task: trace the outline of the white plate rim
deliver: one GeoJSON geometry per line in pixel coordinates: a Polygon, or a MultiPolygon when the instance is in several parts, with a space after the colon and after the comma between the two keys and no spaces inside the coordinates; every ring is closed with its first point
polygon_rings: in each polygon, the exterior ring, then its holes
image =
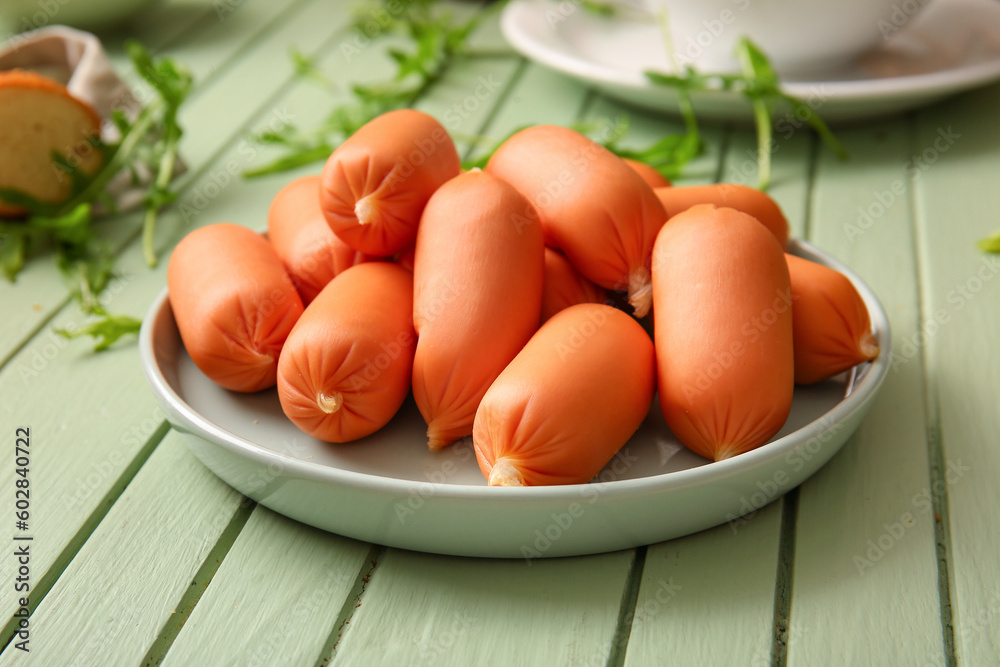
{"type": "Polygon", "coordinates": [[[141,363],[147,379],[158,400],[170,406],[172,412],[184,421],[184,430],[224,448],[231,453],[261,465],[278,464],[283,472],[305,479],[347,487],[360,488],[377,493],[403,496],[431,491],[437,497],[460,500],[488,500],[492,502],[571,501],[579,499],[581,489],[590,486],[603,498],[659,493],[693,485],[701,485],[767,465],[792,453],[802,445],[803,431],[816,428],[817,424],[831,425],[843,422],[853,413],[866,407],[866,403],[876,393],[887,376],[892,352],[889,320],[877,296],[857,275],[839,261],[805,241],[793,239],[789,241],[788,252],[820,259],[825,264],[840,271],[852,281],[868,308],[873,331],[880,344],[880,355],[875,361],[862,365],[868,367],[848,395],[822,416],[805,426],[765,445],[730,459],[683,470],[639,478],[557,486],[521,487],[493,487],[408,480],[346,470],[309,462],[275,451],[234,434],[208,420],[176,393],[164,376],[157,362],[154,336],[156,320],[169,298],[166,287],[152,303],[141,328],[139,342],[141,363]]]}
{"type": "MultiPolygon", "coordinates": [[[[940,96],[986,84],[1000,77],[1000,57],[989,61],[974,63],[929,73],[847,81],[783,81],[781,87],[786,93],[802,98],[809,98],[820,86],[829,99],[848,101],[863,100],[880,100],[917,95],[940,96]]],[[[630,88],[639,91],[652,91],[658,88],[641,74],[615,69],[592,63],[553,48],[543,41],[534,38],[530,31],[521,29],[524,21],[540,23],[534,13],[541,0],[514,0],[502,12],[500,23],[502,33],[514,49],[531,60],[583,80],[630,88]]],[[[703,95],[714,95],[720,97],[737,97],[733,92],[720,91],[698,91],[703,95]]]]}

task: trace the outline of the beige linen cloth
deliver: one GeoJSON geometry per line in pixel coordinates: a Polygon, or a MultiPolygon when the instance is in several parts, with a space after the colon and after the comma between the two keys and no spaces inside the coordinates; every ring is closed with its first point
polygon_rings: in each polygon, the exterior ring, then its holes
{"type": "MultiPolygon", "coordinates": [[[[65,85],[71,95],[91,105],[102,118],[102,139],[109,144],[119,140],[117,128],[109,120],[112,110],[122,109],[129,118],[133,118],[140,108],[140,101],[149,102],[154,96],[153,91],[145,87],[137,96],[115,71],[99,39],[93,34],[64,26],[52,26],[14,36],[0,46],[0,71],[16,68],[36,71],[65,85]]],[[[109,185],[108,191],[113,197],[119,210],[126,210],[139,204],[150,174],[140,172],[141,183],[136,187],[126,169],[109,185]]],[[[174,175],[183,173],[184,165],[178,160],[174,175]]]]}

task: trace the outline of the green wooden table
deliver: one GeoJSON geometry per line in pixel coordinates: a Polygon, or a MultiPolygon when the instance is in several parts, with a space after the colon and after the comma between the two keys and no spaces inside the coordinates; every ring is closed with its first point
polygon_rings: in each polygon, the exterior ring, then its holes
{"type": "MultiPolygon", "coordinates": [[[[997,665],[1000,661],[1000,336],[1000,258],[982,255],[973,242],[1000,225],[1000,133],[995,122],[1000,86],[991,86],[920,111],[839,131],[853,158],[838,162],[804,131],[783,142],[774,157],[774,194],[797,234],[846,262],[876,290],[891,318],[895,356],[889,378],[863,425],[836,457],[807,483],[744,520],[672,541],[617,553],[533,562],[463,559],[389,549],[317,531],[271,512],[232,490],[201,465],[166,423],[145,383],[134,342],[94,355],[88,342],[61,340],[52,330],[84,323],[47,257],[31,261],[16,285],[0,283],[0,423],[9,448],[0,469],[8,544],[0,561],[5,643],[19,624],[14,513],[16,427],[31,428],[30,654],[7,643],[0,664],[87,665],[451,664],[456,665],[997,665]],[[946,148],[934,143],[943,131],[956,137],[946,148]]],[[[197,89],[183,113],[183,154],[191,169],[180,179],[181,201],[161,221],[157,242],[162,258],[192,226],[227,220],[262,230],[269,200],[292,174],[247,181],[235,175],[271,154],[247,139],[249,133],[291,119],[308,127],[332,105],[329,93],[293,78],[286,50],[292,45],[316,58],[337,84],[381,78],[392,70],[381,47],[363,47],[346,66],[344,44],[352,44],[347,0],[175,0],[153,8],[136,35],[156,51],[185,60],[197,75],[197,89]]],[[[524,61],[505,46],[493,22],[475,37],[476,54],[455,66],[418,104],[460,134],[501,136],[525,123],[558,123],[615,115],[622,107],[579,84],[524,61]]],[[[105,225],[104,232],[120,249],[122,276],[108,292],[108,310],[141,316],[165,282],[165,262],[152,271],[143,264],[133,214],[129,224],[105,225]]],[[[755,181],[743,166],[755,147],[750,129],[720,126],[707,130],[708,152],[688,168],[686,182],[755,181]]],[[[637,145],[677,128],[676,124],[630,110],[637,145]]],[[[121,63],[121,36],[107,37],[109,48],[121,63]]]]}

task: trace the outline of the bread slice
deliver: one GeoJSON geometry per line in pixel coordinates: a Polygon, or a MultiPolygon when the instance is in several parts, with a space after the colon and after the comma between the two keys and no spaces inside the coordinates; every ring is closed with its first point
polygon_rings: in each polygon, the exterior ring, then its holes
{"type": "MultiPolygon", "coordinates": [[[[88,174],[94,172],[101,164],[102,157],[90,141],[100,134],[100,118],[93,108],[71,96],[61,84],[33,72],[22,70],[0,71],[0,189],[18,189],[41,201],[58,204],[66,200],[70,193],[71,178],[52,162],[52,151],[58,151],[88,174]]],[[[0,217],[24,214],[23,210],[0,199],[0,217]]]]}

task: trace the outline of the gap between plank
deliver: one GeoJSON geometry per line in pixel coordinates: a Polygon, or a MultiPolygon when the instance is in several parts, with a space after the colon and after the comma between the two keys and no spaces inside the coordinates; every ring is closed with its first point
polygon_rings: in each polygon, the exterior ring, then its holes
{"type": "Polygon", "coordinates": [[[174,611],[161,629],[159,634],[139,664],[145,667],[155,666],[161,664],[179,633],[210,584],[219,568],[246,524],[257,504],[248,497],[244,497],[231,519],[193,578],[190,585],[177,603],[174,611]]]}
{"type": "Polygon", "coordinates": [[[715,172],[713,176],[713,183],[717,184],[722,182],[725,169],[728,163],[728,154],[734,132],[732,124],[726,124],[720,133],[719,158],[718,164],[715,172]]]}
{"type": "Polygon", "coordinates": [[[774,603],[773,628],[774,632],[771,657],[772,667],[784,667],[787,663],[788,635],[791,619],[797,513],[799,489],[795,488],[783,496],[774,603]]]}
{"type": "Polygon", "coordinates": [[[386,547],[372,544],[366,558],[358,572],[353,587],[347,596],[335,622],[332,630],[323,647],[315,664],[316,667],[326,667],[334,660],[339,643],[347,629],[357,608],[361,606],[366,589],[380,561],[386,552],[386,547]]]}
{"type": "MultiPolygon", "coordinates": [[[[501,91],[498,99],[476,131],[476,139],[485,138],[485,134],[521,79],[527,68],[528,62],[521,57],[510,79],[501,91]]],[[[478,141],[473,141],[466,149],[462,157],[462,162],[467,162],[476,152],[479,147],[478,141]]]]}
{"type": "MultiPolygon", "coordinates": [[[[320,0],[299,0],[294,3],[277,18],[269,22],[248,37],[240,47],[216,67],[208,72],[197,89],[192,91],[189,99],[193,99],[202,91],[207,89],[207,84],[223,73],[247,53],[254,51],[267,36],[277,31],[304,10],[306,6],[316,3],[320,0]]],[[[347,25],[335,29],[334,35],[339,34],[347,25]]],[[[210,26],[206,26],[201,30],[208,30],[210,26]]],[[[221,24],[225,19],[220,19],[221,24]]]]}
{"type": "Polygon", "coordinates": [[[806,186],[806,194],[803,213],[803,224],[802,239],[810,239],[812,231],[812,215],[811,215],[814,193],[814,189],[819,159],[819,152],[821,147],[821,143],[817,134],[813,131],[810,136],[806,186]]]}
{"type": "MultiPolygon", "coordinates": [[[[923,399],[926,418],[926,429],[929,478],[934,514],[935,551],[938,573],[938,589],[944,656],[947,667],[956,667],[957,663],[951,590],[955,574],[952,570],[948,486],[944,477],[945,467],[937,390],[927,372],[929,361],[929,345],[923,345],[920,350],[923,373],[923,399]]],[[[915,173],[910,173],[907,184],[909,209],[913,242],[912,250],[916,269],[918,298],[917,303],[917,326],[924,322],[924,313],[931,311],[930,296],[926,287],[926,275],[922,252],[924,248],[920,241],[920,213],[916,197],[915,173]]],[[[917,139],[917,123],[914,113],[907,115],[910,153],[915,152],[917,139]]]]}
{"type": "Polygon", "coordinates": [[[629,643],[638,597],[642,582],[648,547],[644,545],[635,549],[633,561],[628,573],[623,593],[616,626],[606,667],[620,667],[624,664],[629,643]]]}
{"type": "MultiPolygon", "coordinates": [[[[785,667],[788,659],[788,636],[791,623],[791,609],[793,592],[795,547],[799,491],[797,487],[789,491],[782,499],[782,507],[773,610],[773,634],[771,656],[772,667],[785,667]]],[[[807,174],[806,199],[803,212],[802,238],[810,239],[812,226],[812,207],[814,188],[819,158],[819,139],[814,133],[810,138],[807,174]]]]}
{"type": "MultiPolygon", "coordinates": [[[[29,613],[30,618],[69,564],[74,558],[128,486],[159,444],[170,430],[169,424],[164,420],[107,492],[81,527],[30,591],[31,603],[29,613]]],[[[12,616],[0,632],[3,642],[3,651],[7,648],[16,631],[19,622],[12,616]]]]}

